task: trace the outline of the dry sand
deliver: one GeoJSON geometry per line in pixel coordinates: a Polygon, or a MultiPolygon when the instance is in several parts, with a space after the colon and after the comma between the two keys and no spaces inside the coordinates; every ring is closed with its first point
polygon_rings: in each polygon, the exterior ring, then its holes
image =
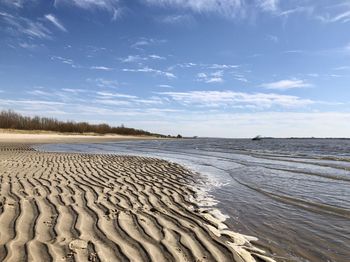
{"type": "Polygon", "coordinates": [[[250,243],[252,238],[235,233],[227,229],[221,218],[209,209],[199,208],[196,195],[196,184],[200,184],[199,176],[174,163],[152,158],[125,156],[64,153],[52,153],[36,152],[28,146],[4,145],[0,146],[0,261],[158,261],[261,261],[257,258],[270,261],[262,252],[250,243]]]}
{"type": "Polygon", "coordinates": [[[104,142],[109,142],[127,140],[138,140],[157,139],[161,139],[156,137],[148,136],[134,136],[112,135],[95,135],[91,134],[83,135],[75,134],[75,135],[60,133],[34,133],[13,131],[1,130],[0,128],[0,143],[22,144],[49,143],[81,143],[104,142]]]}

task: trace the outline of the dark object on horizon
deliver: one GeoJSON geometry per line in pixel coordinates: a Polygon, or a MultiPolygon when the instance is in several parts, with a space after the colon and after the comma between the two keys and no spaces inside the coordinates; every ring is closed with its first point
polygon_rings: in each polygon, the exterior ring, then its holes
{"type": "Polygon", "coordinates": [[[41,130],[58,132],[81,133],[113,134],[126,135],[146,136],[150,136],[165,137],[164,135],[156,134],[146,131],[139,129],[129,128],[122,125],[117,127],[113,127],[106,124],[90,124],[86,122],[60,121],[54,118],[38,117],[39,116],[31,117],[23,116],[11,110],[6,111],[4,110],[0,112],[0,128],[14,129],[23,130],[41,130]]]}
{"type": "Polygon", "coordinates": [[[262,140],[261,136],[259,135],[251,139],[254,141],[258,141],[262,140]]]}
{"type": "Polygon", "coordinates": [[[178,133],[177,138],[181,138],[183,137],[179,134],[178,133]]]}

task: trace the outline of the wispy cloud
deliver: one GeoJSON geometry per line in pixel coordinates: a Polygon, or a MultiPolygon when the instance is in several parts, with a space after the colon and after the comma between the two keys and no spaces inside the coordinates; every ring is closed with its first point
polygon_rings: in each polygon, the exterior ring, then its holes
{"type": "Polygon", "coordinates": [[[197,76],[197,80],[200,81],[207,83],[220,83],[224,82],[223,75],[223,71],[217,71],[209,74],[203,73],[198,73],[197,76]]]}
{"type": "Polygon", "coordinates": [[[210,65],[203,65],[201,66],[207,67],[211,69],[233,69],[241,67],[239,65],[223,64],[212,64],[210,65]]]}
{"type": "Polygon", "coordinates": [[[47,39],[51,38],[51,31],[42,24],[41,22],[37,21],[33,21],[29,19],[19,16],[15,16],[11,14],[4,12],[0,12],[0,21],[2,20],[7,26],[8,31],[13,34],[18,35],[25,35],[31,37],[43,39],[47,39]]]}
{"type": "Polygon", "coordinates": [[[166,84],[159,84],[158,87],[165,88],[174,88],[170,85],[166,84]]]}
{"type": "Polygon", "coordinates": [[[120,60],[125,63],[129,63],[136,62],[138,63],[144,61],[151,60],[149,59],[156,60],[164,60],[167,58],[158,55],[152,54],[150,55],[145,56],[135,55],[130,55],[124,58],[121,58],[120,60]]]}
{"type": "Polygon", "coordinates": [[[265,36],[267,37],[266,38],[272,42],[277,43],[279,42],[279,38],[278,37],[274,35],[269,34],[265,36]]]}
{"type": "Polygon", "coordinates": [[[347,11],[343,11],[334,15],[327,14],[323,15],[318,15],[317,18],[323,22],[328,23],[333,23],[337,22],[346,23],[350,21],[350,10],[345,10],[347,11]]]}
{"type": "Polygon", "coordinates": [[[305,80],[295,79],[289,79],[285,80],[282,80],[274,82],[266,83],[261,84],[260,87],[267,88],[267,89],[284,90],[299,88],[308,87],[312,86],[311,84],[306,82],[305,80]]]}
{"type": "Polygon", "coordinates": [[[90,69],[93,70],[108,71],[110,71],[115,70],[113,68],[104,66],[91,66],[90,69]]]}
{"type": "Polygon", "coordinates": [[[341,66],[333,68],[333,70],[350,70],[350,66],[341,66]]]}
{"type": "Polygon", "coordinates": [[[133,48],[141,50],[146,47],[148,46],[155,45],[163,44],[167,42],[168,41],[164,39],[160,39],[150,38],[142,37],[137,40],[137,41],[132,44],[131,43],[131,48],[133,48]]]}
{"type": "Polygon", "coordinates": [[[249,82],[247,78],[242,74],[240,74],[234,73],[233,75],[235,80],[242,82],[246,82],[245,83],[249,82]]]}
{"type": "Polygon", "coordinates": [[[133,99],[137,98],[137,96],[124,94],[119,93],[103,92],[97,92],[98,95],[105,98],[107,97],[108,98],[122,98],[133,99]]]}
{"type": "Polygon", "coordinates": [[[51,14],[47,14],[46,16],[45,14],[45,18],[49,21],[55,26],[62,31],[67,32],[67,30],[63,25],[55,16],[51,14]]]}
{"type": "Polygon", "coordinates": [[[169,67],[170,69],[181,68],[185,68],[185,69],[189,68],[193,68],[197,67],[202,69],[200,70],[206,70],[210,69],[223,70],[236,69],[240,67],[240,65],[230,64],[221,64],[213,63],[215,64],[198,63],[190,62],[187,62],[183,63],[179,63],[169,67]]]}
{"type": "Polygon", "coordinates": [[[288,108],[295,107],[302,107],[316,103],[317,102],[307,99],[303,99],[296,96],[284,95],[269,93],[271,94],[259,93],[249,93],[229,91],[190,91],[188,92],[160,92],[159,94],[166,96],[179,103],[186,106],[216,107],[220,108],[225,107],[237,107],[257,109],[264,109],[276,106],[288,108]]]}
{"type": "Polygon", "coordinates": [[[119,86],[119,82],[115,80],[110,80],[102,78],[90,79],[91,78],[87,79],[88,82],[96,84],[98,87],[103,88],[118,88],[119,86]]]}
{"type": "Polygon", "coordinates": [[[65,103],[61,102],[54,101],[38,100],[20,100],[4,99],[0,99],[0,103],[4,105],[29,105],[33,106],[38,105],[47,105],[56,106],[65,105],[65,103]]]}
{"type": "Polygon", "coordinates": [[[122,69],[122,71],[127,72],[135,72],[148,73],[152,73],[152,74],[164,76],[168,78],[176,78],[176,75],[170,72],[163,71],[161,70],[155,69],[148,67],[143,67],[145,68],[133,69],[127,69],[129,68],[122,69]]]}
{"type": "Polygon", "coordinates": [[[24,42],[20,42],[18,45],[22,48],[26,49],[31,50],[38,48],[39,46],[35,44],[24,42]]]}
{"type": "Polygon", "coordinates": [[[0,3],[0,4],[2,3],[8,6],[18,8],[22,8],[25,0],[1,0],[0,3]]]}
{"type": "Polygon", "coordinates": [[[34,90],[27,91],[28,94],[36,96],[51,96],[52,94],[53,93],[49,93],[49,92],[38,89],[34,89],[34,90]]]}
{"type": "Polygon", "coordinates": [[[55,6],[58,7],[61,5],[73,5],[79,8],[92,11],[96,9],[108,11],[112,16],[112,20],[116,20],[117,18],[121,16],[123,10],[120,6],[120,1],[118,0],[55,0],[54,3],[55,6]]]}
{"type": "Polygon", "coordinates": [[[51,60],[56,61],[58,61],[64,64],[70,65],[73,68],[80,68],[80,66],[76,65],[72,59],[66,58],[59,56],[51,56],[51,60]]]}
{"type": "Polygon", "coordinates": [[[168,24],[188,24],[186,25],[192,24],[196,21],[194,19],[191,15],[185,14],[176,14],[174,15],[169,15],[158,18],[155,20],[157,21],[168,24]]]}
{"type": "Polygon", "coordinates": [[[188,9],[198,13],[206,13],[213,12],[221,14],[230,17],[237,15],[240,11],[243,6],[243,1],[239,0],[143,0],[148,4],[161,6],[166,7],[172,7],[188,9]]]}
{"type": "Polygon", "coordinates": [[[278,8],[279,0],[259,0],[258,2],[259,6],[263,9],[261,10],[268,11],[276,11],[278,8]]]}
{"type": "Polygon", "coordinates": [[[159,97],[141,98],[137,96],[127,94],[117,93],[108,92],[104,91],[105,92],[97,92],[98,97],[95,101],[98,103],[111,106],[127,106],[125,107],[131,106],[133,107],[138,106],[159,105],[163,104],[163,101],[159,97]]]}
{"type": "Polygon", "coordinates": [[[64,88],[63,88],[61,90],[64,92],[75,94],[84,93],[88,92],[86,91],[88,90],[80,89],[64,88]]]}
{"type": "MultiPolygon", "coordinates": [[[[194,12],[203,14],[208,13],[215,13],[223,16],[232,18],[237,17],[246,17],[250,10],[251,9],[255,10],[262,12],[275,12],[279,10],[279,0],[142,0],[146,3],[163,7],[172,7],[177,8],[188,9],[194,12]]],[[[167,21],[171,23],[183,19],[182,16],[174,16],[168,18],[167,21]]]]}

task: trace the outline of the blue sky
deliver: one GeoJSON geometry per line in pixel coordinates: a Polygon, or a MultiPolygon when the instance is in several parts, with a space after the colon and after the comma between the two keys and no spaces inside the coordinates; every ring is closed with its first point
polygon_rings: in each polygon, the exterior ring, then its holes
{"type": "Polygon", "coordinates": [[[349,136],[350,126],[350,59],[350,0],[125,0],[0,0],[0,109],[13,109],[24,114],[48,116],[66,120],[87,121],[95,123],[107,122],[113,125],[125,125],[161,133],[221,137],[249,137],[257,134],[282,137],[287,136],[349,136]]]}

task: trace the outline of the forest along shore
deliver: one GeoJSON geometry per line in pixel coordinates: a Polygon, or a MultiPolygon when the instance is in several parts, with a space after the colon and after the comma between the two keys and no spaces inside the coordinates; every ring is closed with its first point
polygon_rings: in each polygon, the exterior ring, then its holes
{"type": "Polygon", "coordinates": [[[105,261],[252,261],[260,260],[273,261],[251,243],[254,238],[232,232],[224,225],[223,221],[210,212],[210,208],[202,208],[196,199],[196,185],[201,184],[200,177],[177,164],[153,158],[125,156],[64,153],[53,153],[37,152],[28,145],[0,145],[0,261],[44,260],[105,261]]]}

